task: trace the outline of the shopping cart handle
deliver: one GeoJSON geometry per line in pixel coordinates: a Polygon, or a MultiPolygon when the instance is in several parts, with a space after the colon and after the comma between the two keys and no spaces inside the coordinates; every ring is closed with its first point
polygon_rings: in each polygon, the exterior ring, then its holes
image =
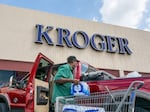
{"type": "Polygon", "coordinates": [[[128,95],[131,91],[133,88],[134,86],[134,90],[139,89],[144,85],[144,81],[133,81],[130,85],[128,89],[127,90],[127,91],[124,96],[117,109],[115,112],[120,112],[120,110],[125,100],[128,96],[128,95]]]}
{"type": "Polygon", "coordinates": [[[144,85],[144,81],[134,81],[131,83],[131,87],[133,87],[137,89],[139,89],[144,85]]]}

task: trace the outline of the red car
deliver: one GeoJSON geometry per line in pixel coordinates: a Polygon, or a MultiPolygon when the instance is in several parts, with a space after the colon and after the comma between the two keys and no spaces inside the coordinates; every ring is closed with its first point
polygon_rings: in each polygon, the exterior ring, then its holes
{"type": "MultiPolygon", "coordinates": [[[[9,84],[4,84],[5,86],[1,86],[0,91],[0,112],[49,112],[50,107],[51,91],[52,86],[50,81],[52,76],[52,71],[55,67],[55,71],[62,64],[58,64],[54,65],[54,62],[49,59],[45,56],[42,54],[40,52],[36,59],[32,69],[31,72],[27,73],[25,76],[18,79],[14,76],[10,77],[9,86],[7,86],[9,84]]],[[[78,65],[74,71],[74,77],[83,81],[87,82],[90,88],[90,93],[105,91],[107,86],[110,91],[114,90],[117,91],[122,91],[127,90],[132,81],[143,81],[144,85],[137,91],[137,95],[136,102],[135,106],[137,110],[134,111],[137,112],[149,112],[150,110],[150,77],[125,78],[117,78],[111,74],[108,73],[95,68],[86,63],[83,63],[79,60],[78,65]]]]}

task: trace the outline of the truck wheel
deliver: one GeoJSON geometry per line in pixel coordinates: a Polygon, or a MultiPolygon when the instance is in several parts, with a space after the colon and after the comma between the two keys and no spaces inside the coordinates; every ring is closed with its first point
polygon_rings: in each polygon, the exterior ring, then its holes
{"type": "Polygon", "coordinates": [[[135,111],[133,112],[149,112],[149,111],[144,109],[140,107],[135,107],[135,111]]]}
{"type": "Polygon", "coordinates": [[[6,104],[4,103],[0,103],[0,112],[8,112],[7,107],[6,109],[6,104]]]}

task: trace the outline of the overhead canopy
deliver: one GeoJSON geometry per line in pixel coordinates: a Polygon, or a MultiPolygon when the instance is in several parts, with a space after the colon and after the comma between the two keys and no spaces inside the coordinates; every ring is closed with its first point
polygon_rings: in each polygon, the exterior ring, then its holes
{"type": "Polygon", "coordinates": [[[16,71],[29,72],[32,68],[33,62],[25,62],[19,61],[5,60],[0,60],[0,70],[9,70],[16,71]]]}

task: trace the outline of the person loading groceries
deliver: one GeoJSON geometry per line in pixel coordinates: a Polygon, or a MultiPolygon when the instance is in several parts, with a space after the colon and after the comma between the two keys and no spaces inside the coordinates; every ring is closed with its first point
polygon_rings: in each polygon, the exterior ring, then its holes
{"type": "Polygon", "coordinates": [[[62,65],[59,67],[57,72],[54,77],[54,84],[52,94],[52,102],[54,105],[56,101],[56,97],[63,96],[70,96],[71,94],[71,83],[78,84],[79,82],[79,80],[75,79],[74,78],[73,74],[73,70],[76,66],[77,64],[77,60],[75,56],[69,56],[67,59],[67,64],[62,65]]]}

